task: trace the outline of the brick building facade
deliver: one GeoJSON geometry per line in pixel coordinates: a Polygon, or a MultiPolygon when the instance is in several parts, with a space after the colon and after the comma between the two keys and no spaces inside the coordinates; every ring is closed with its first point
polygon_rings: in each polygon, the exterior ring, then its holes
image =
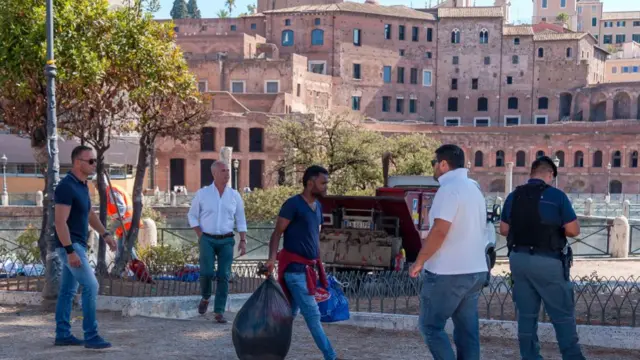
{"type": "MultiPolygon", "coordinates": [[[[362,114],[371,128],[387,132],[424,131],[444,141],[461,144],[475,165],[477,152],[482,151],[482,164],[472,168],[486,191],[498,189],[504,163],[523,158],[528,164],[538,151],[562,155],[567,164],[582,150],[582,166],[565,166],[560,186],[578,191],[606,192],[608,180],[597,177],[612,159],[611,177],[620,182],[624,192],[638,192],[631,179],[637,166],[631,166],[640,116],[640,83],[605,82],[606,53],[592,35],[549,26],[515,26],[506,24],[507,2],[498,0],[495,7],[469,7],[468,1],[448,1],[432,9],[413,9],[402,6],[381,6],[372,0],[360,3],[331,0],[259,0],[257,14],[233,19],[189,19],[175,21],[176,39],[198,80],[201,91],[212,92],[214,115],[208,128],[215,128],[213,150],[200,151],[202,144],[177,145],[169,139],[159,143],[156,152],[159,164],[156,173],[158,187],[185,185],[189,191],[194,191],[210,180],[205,173],[206,161],[216,158],[220,147],[239,141],[239,188],[273,185],[274,173],[267,171],[270,162],[281,155],[276,139],[268,139],[265,131],[269,116],[295,116],[311,113],[317,108],[334,109],[349,108],[362,114]],[[592,156],[601,156],[600,167],[591,165],[592,156]],[[262,143],[261,151],[249,149],[254,142],[262,143]]],[[[524,168],[516,166],[515,184],[518,180],[524,168]]],[[[211,137],[211,130],[206,130],[202,138],[211,137]]]]}

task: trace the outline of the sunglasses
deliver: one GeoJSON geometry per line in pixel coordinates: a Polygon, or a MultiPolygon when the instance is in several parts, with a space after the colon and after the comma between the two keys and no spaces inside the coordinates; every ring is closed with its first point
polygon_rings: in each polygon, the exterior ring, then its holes
{"type": "Polygon", "coordinates": [[[97,160],[98,159],[91,159],[87,160],[83,159],[78,159],[78,160],[86,162],[90,165],[92,165],[96,164],[97,160]]]}

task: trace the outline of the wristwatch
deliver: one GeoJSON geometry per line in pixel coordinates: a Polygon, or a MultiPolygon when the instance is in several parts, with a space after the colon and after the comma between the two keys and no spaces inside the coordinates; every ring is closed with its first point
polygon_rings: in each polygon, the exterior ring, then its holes
{"type": "Polygon", "coordinates": [[[72,254],[74,251],[73,245],[67,245],[69,246],[65,246],[64,248],[67,254],[72,254]]]}
{"type": "Polygon", "coordinates": [[[106,238],[108,236],[112,234],[108,231],[106,231],[106,232],[102,234],[102,238],[106,238]]]}

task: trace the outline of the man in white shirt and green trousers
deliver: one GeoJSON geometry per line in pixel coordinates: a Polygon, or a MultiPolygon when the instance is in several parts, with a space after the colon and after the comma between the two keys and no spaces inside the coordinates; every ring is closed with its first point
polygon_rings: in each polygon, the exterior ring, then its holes
{"type": "Polygon", "coordinates": [[[246,253],[246,234],[247,228],[243,200],[237,191],[228,186],[230,175],[229,165],[221,161],[217,161],[212,164],[211,169],[214,180],[213,184],[200,189],[196,194],[192,202],[188,215],[189,224],[197,234],[199,240],[200,260],[200,279],[202,298],[197,309],[200,314],[206,314],[212,292],[212,280],[215,273],[214,259],[218,259],[217,284],[214,305],[215,320],[219,323],[226,323],[227,321],[224,316],[229,289],[229,282],[234,253],[235,238],[234,233],[234,220],[240,236],[238,250],[241,256],[246,253]]]}

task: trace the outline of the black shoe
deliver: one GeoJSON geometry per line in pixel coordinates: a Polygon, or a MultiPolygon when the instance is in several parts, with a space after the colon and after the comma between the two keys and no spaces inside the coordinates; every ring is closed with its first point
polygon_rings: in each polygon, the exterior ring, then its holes
{"type": "Polygon", "coordinates": [[[72,335],[69,336],[65,338],[57,338],[55,339],[54,346],[80,346],[84,345],[84,341],[79,339],[72,335]]]}
{"type": "Polygon", "coordinates": [[[103,349],[110,348],[112,345],[101,337],[100,336],[96,336],[91,339],[85,341],[85,348],[90,349],[103,349]]]}
{"type": "Polygon", "coordinates": [[[206,312],[208,308],[209,302],[209,300],[202,299],[199,304],[198,309],[199,314],[204,315],[206,312]]]}

